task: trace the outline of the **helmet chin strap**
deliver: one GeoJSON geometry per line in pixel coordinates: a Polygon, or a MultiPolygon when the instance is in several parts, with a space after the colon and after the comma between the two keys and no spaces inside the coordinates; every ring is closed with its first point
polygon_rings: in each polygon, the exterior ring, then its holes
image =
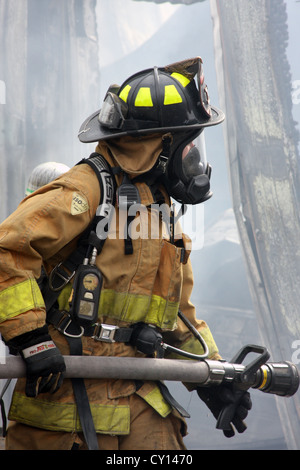
{"type": "Polygon", "coordinates": [[[158,164],[161,168],[163,173],[165,174],[167,170],[168,161],[169,161],[171,154],[171,147],[173,139],[172,135],[171,134],[167,134],[162,136],[162,151],[158,159],[158,164]]]}

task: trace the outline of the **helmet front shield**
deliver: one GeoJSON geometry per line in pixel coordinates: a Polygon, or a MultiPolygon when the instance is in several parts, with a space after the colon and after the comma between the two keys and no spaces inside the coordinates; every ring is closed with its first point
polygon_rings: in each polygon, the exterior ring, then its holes
{"type": "Polygon", "coordinates": [[[201,110],[208,118],[212,116],[210,102],[207,85],[205,84],[202,64],[203,64],[201,57],[197,57],[192,59],[189,59],[166,66],[162,69],[172,74],[179,74],[185,77],[191,81],[196,79],[197,89],[200,101],[201,110]]]}

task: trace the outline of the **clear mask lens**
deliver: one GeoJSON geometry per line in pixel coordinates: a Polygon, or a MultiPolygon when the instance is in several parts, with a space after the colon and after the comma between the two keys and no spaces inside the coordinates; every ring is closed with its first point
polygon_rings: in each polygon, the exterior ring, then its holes
{"type": "Polygon", "coordinates": [[[201,162],[203,166],[205,174],[207,167],[208,164],[207,159],[206,146],[204,129],[195,141],[195,145],[198,149],[200,154],[201,162]]]}
{"type": "Polygon", "coordinates": [[[206,148],[205,144],[204,131],[197,137],[197,139],[189,144],[183,149],[182,156],[182,166],[183,172],[187,180],[195,176],[207,173],[207,167],[206,148]]]}

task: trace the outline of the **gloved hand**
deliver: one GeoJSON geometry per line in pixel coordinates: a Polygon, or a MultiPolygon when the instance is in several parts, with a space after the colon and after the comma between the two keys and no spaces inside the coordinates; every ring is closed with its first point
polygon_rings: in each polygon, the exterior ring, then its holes
{"type": "Polygon", "coordinates": [[[252,407],[252,403],[250,393],[246,391],[234,389],[234,385],[228,385],[212,386],[208,388],[202,387],[198,387],[197,390],[198,395],[204,402],[217,420],[217,424],[216,427],[223,430],[224,435],[229,438],[235,435],[234,426],[239,433],[243,433],[247,428],[247,427],[243,420],[247,417],[249,411],[252,407]]]}
{"type": "Polygon", "coordinates": [[[64,360],[59,350],[55,345],[51,337],[48,332],[48,328],[45,324],[45,326],[16,337],[7,342],[11,353],[19,352],[26,365],[26,383],[25,392],[28,397],[35,397],[40,393],[44,393],[48,392],[53,393],[57,391],[61,385],[63,380],[63,374],[66,369],[64,360]]]}

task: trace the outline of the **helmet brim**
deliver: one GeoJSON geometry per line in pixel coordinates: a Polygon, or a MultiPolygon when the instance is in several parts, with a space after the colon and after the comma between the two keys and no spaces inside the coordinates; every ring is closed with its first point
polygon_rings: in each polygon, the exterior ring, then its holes
{"type": "Polygon", "coordinates": [[[112,130],[107,128],[100,124],[98,117],[101,110],[96,111],[85,120],[81,126],[78,135],[79,140],[83,143],[88,143],[117,138],[127,135],[138,136],[153,133],[158,133],[175,132],[187,130],[195,130],[220,124],[225,118],[223,111],[211,105],[211,116],[207,121],[190,125],[186,125],[169,127],[156,127],[144,129],[138,129],[133,131],[123,130],[112,130]]]}

